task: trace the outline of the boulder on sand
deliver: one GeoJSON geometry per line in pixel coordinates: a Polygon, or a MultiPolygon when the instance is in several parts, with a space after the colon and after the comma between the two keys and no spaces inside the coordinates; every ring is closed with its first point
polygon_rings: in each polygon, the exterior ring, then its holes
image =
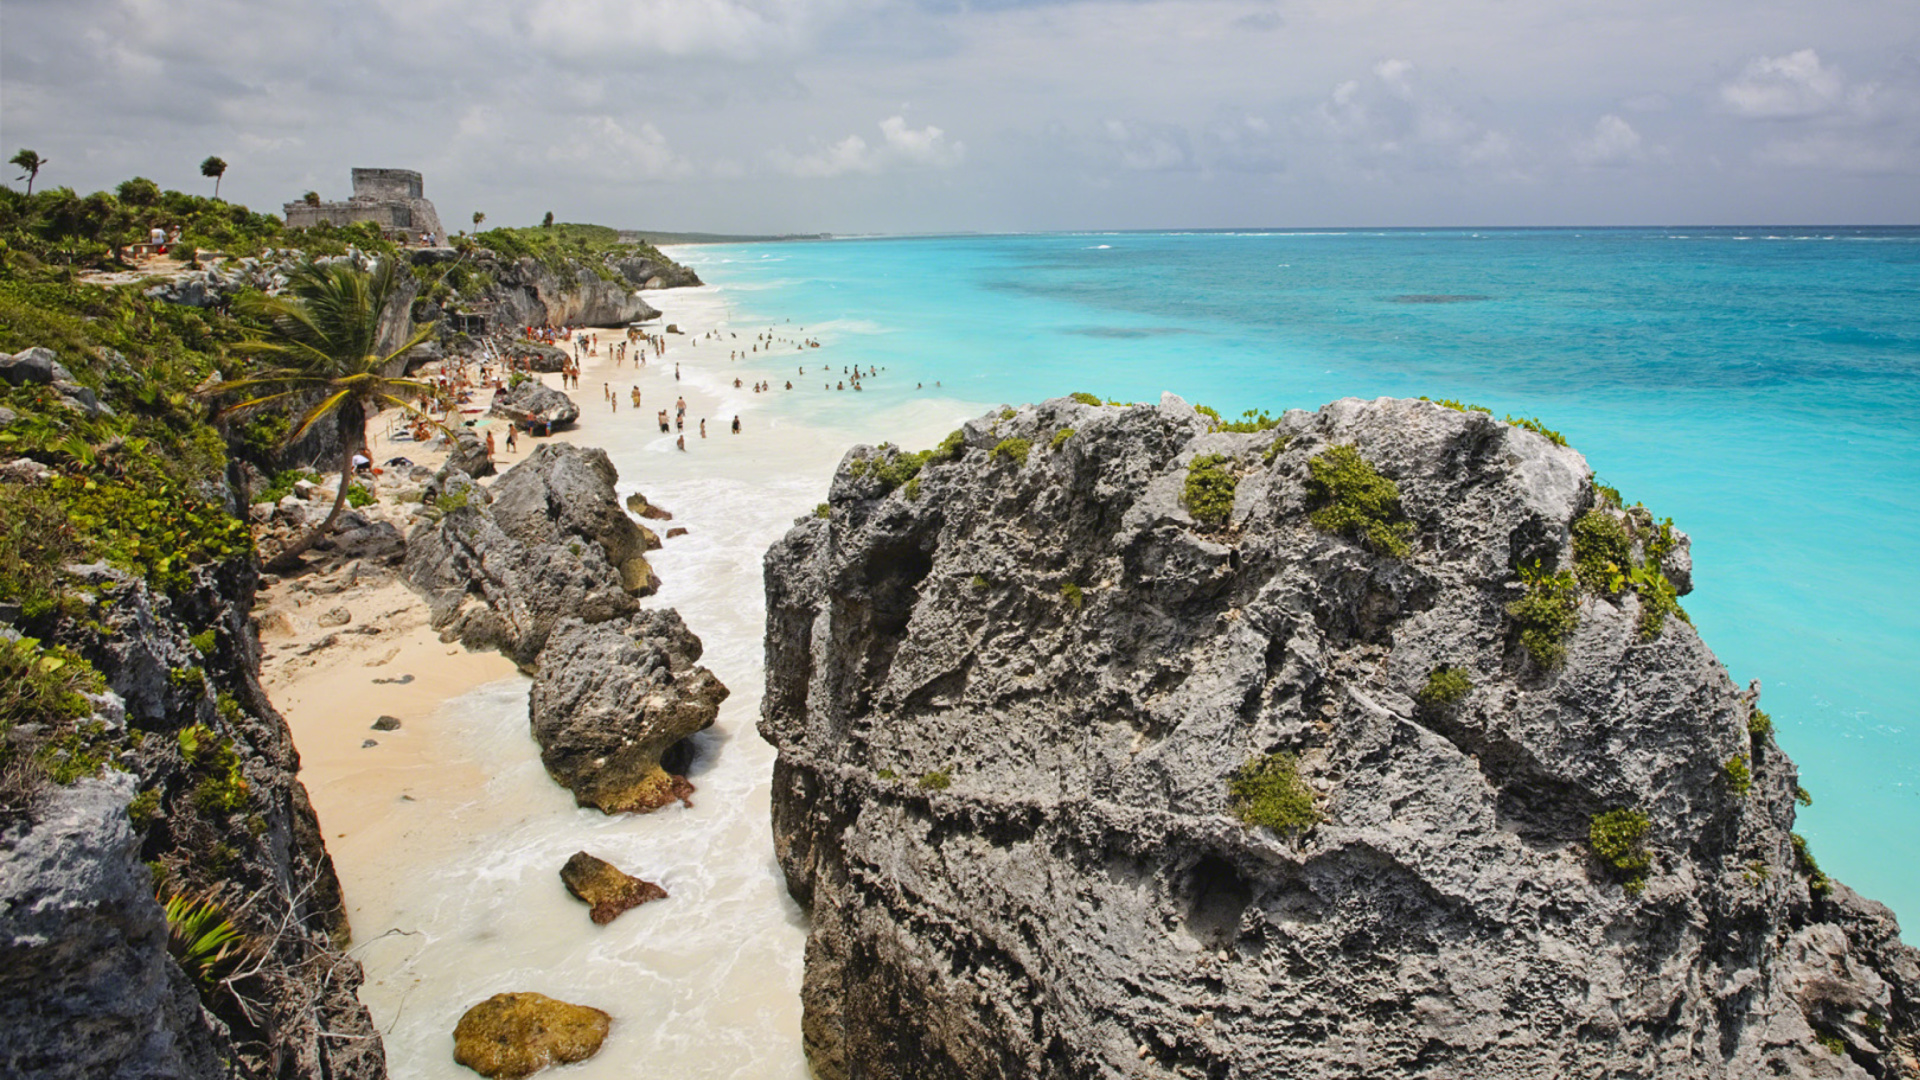
{"type": "Polygon", "coordinates": [[[607,812],[650,811],[677,800],[687,804],[694,787],[683,777],[667,772],[660,757],[684,738],[711,725],[729,691],[706,668],[694,666],[702,648],[675,611],[666,608],[593,625],[569,617],[554,626],[528,701],[532,730],[542,749],[542,761],[554,779],[574,792],[578,803],[607,812]]]}
{"type": "Polygon", "coordinates": [[[548,425],[553,429],[563,428],[575,422],[581,413],[577,404],[567,395],[546,385],[537,379],[523,381],[517,386],[497,393],[490,406],[489,414],[494,417],[532,425],[548,425]]]}
{"type": "Polygon", "coordinates": [[[552,1065],[576,1063],[596,1054],[610,1029],[611,1017],[601,1010],[559,1001],[537,993],[500,993],[470,1008],[459,1020],[454,1033],[456,1062],[489,1077],[516,1080],[552,1065]]]}
{"type": "Polygon", "coordinates": [[[605,925],[625,911],[650,901],[666,898],[668,894],[661,886],[629,875],[603,860],[582,851],[571,856],[559,873],[569,893],[590,905],[590,917],[597,925],[605,925]]]}

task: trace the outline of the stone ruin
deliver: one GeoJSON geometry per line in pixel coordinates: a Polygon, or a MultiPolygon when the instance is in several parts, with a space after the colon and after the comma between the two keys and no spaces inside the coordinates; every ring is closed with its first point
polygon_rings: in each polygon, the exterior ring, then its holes
{"type": "Polygon", "coordinates": [[[288,228],[306,228],[325,223],[340,227],[367,221],[376,224],[389,239],[401,242],[417,242],[422,234],[429,234],[436,243],[444,243],[446,238],[433,204],[424,197],[422,175],[412,170],[353,168],[352,173],[353,195],[347,201],[291,202],[284,204],[284,214],[288,228]]]}

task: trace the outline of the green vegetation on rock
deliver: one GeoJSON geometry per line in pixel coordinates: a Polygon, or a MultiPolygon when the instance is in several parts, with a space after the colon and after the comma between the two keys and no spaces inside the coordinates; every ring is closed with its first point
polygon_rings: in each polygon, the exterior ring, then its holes
{"type": "Polygon", "coordinates": [[[1090,393],[1082,392],[1074,392],[1068,396],[1073,400],[1082,404],[1093,406],[1100,406],[1102,403],[1100,398],[1090,393]]]}
{"type": "Polygon", "coordinates": [[[1773,731],[1773,723],[1768,713],[1756,707],[1750,711],[1747,723],[1747,729],[1750,735],[1756,738],[1764,738],[1773,731]]]}
{"type": "Polygon", "coordinates": [[[1305,832],[1321,819],[1314,805],[1313,792],[1299,775],[1297,761],[1291,754],[1273,753],[1249,760],[1228,783],[1231,809],[1235,816],[1249,826],[1268,828],[1283,834],[1305,832]]]}
{"type": "Polygon", "coordinates": [[[1084,603],[1084,593],[1081,587],[1070,581],[1061,583],[1060,588],[1061,594],[1069,606],[1075,611],[1080,611],[1084,603]]]}
{"type": "Polygon", "coordinates": [[[1019,465],[1024,466],[1028,459],[1031,448],[1031,442],[1025,438],[1012,437],[1001,440],[990,453],[990,460],[996,460],[1003,456],[1014,461],[1019,465]]]}
{"type": "Polygon", "coordinates": [[[1309,459],[1310,478],[1307,483],[1310,507],[1309,520],[1319,529],[1351,538],[1378,554],[1404,559],[1411,553],[1412,523],[1406,520],[1401,506],[1398,486],[1366,461],[1353,444],[1338,444],[1309,459]]]}
{"type": "Polygon", "coordinates": [[[1652,826],[1644,811],[1628,808],[1620,808],[1594,815],[1590,821],[1589,844],[1596,857],[1606,864],[1630,895],[1637,895],[1644,890],[1651,865],[1651,856],[1644,844],[1652,826]]]}
{"type": "Polygon", "coordinates": [[[1208,454],[1194,457],[1189,466],[1183,492],[1183,502],[1196,521],[1209,526],[1223,526],[1230,520],[1238,480],[1231,471],[1232,460],[1220,454],[1208,454]]]}
{"type": "Polygon", "coordinates": [[[1469,693],[1473,685],[1467,672],[1461,668],[1441,665],[1432,671],[1425,686],[1416,695],[1420,703],[1432,706],[1444,706],[1456,703],[1469,693]]]}
{"type": "Polygon", "coordinates": [[[1730,793],[1737,797],[1745,797],[1750,791],[1752,784],[1752,774],[1747,758],[1743,755],[1735,755],[1727,760],[1723,766],[1722,773],[1730,793]]]}
{"type": "Polygon", "coordinates": [[[1050,440],[1050,449],[1057,451],[1062,445],[1076,434],[1075,428],[1067,427],[1056,431],[1050,440]]]}
{"type": "Polygon", "coordinates": [[[921,775],[917,782],[917,787],[922,790],[933,791],[945,791],[951,786],[951,774],[949,770],[942,769],[927,772],[921,775]]]}
{"type": "Polygon", "coordinates": [[[1506,610],[1518,626],[1520,642],[1536,664],[1543,668],[1555,667],[1564,658],[1566,643],[1578,625],[1579,590],[1577,581],[1571,572],[1548,573],[1535,562],[1521,567],[1520,576],[1526,587],[1525,595],[1507,606],[1506,610]]]}
{"type": "Polygon", "coordinates": [[[1806,881],[1810,891],[1816,898],[1823,898],[1831,892],[1831,881],[1820,869],[1804,837],[1794,832],[1789,836],[1797,870],[1806,881]]]}

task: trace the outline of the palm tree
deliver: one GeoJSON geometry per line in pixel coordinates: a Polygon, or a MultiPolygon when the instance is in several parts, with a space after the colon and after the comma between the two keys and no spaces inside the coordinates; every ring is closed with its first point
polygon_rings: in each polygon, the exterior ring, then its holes
{"type": "Polygon", "coordinates": [[[217,201],[220,181],[228,167],[224,160],[216,156],[208,156],[200,165],[201,175],[215,179],[215,186],[213,198],[217,201]]]}
{"type": "Polygon", "coordinates": [[[32,187],[39,171],[47,164],[47,160],[41,157],[34,151],[22,148],[8,162],[23,171],[22,179],[27,180],[27,194],[32,195],[32,187]]]}
{"type": "Polygon", "coordinates": [[[292,270],[285,293],[273,296],[251,294],[238,305],[243,313],[265,321],[268,337],[246,345],[284,363],[210,389],[211,393],[257,394],[225,409],[226,415],[319,392],[319,401],[306,408],[286,438],[291,445],[327,417],[336,417],[340,444],[340,483],[332,511],[321,524],[287,546],[267,564],[271,570],[286,569],[333,528],[345,505],[353,474],[353,457],[364,443],[367,419],[386,405],[396,405],[440,428],[439,424],[406,399],[431,389],[424,381],[384,375],[387,366],[433,335],[433,324],[412,328],[399,348],[382,356],[378,350],[381,316],[397,289],[397,259],[382,259],[371,271],[360,270],[345,261],[322,266],[310,263],[292,270]]]}
{"type": "Polygon", "coordinates": [[[484,221],[486,217],[485,212],[475,211],[472,217],[474,228],[476,233],[479,231],[479,227],[484,221]]]}

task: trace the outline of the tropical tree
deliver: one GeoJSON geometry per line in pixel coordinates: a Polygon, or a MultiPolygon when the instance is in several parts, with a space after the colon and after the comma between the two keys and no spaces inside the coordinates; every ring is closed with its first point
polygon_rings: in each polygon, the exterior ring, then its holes
{"type": "Polygon", "coordinates": [[[554,223],[554,216],[553,212],[549,211],[545,213],[542,223],[542,228],[551,228],[554,223]]]}
{"type": "Polygon", "coordinates": [[[228,166],[224,160],[216,156],[209,156],[200,164],[200,171],[203,176],[216,180],[213,198],[217,200],[220,182],[228,166]]]}
{"type": "Polygon", "coordinates": [[[475,211],[472,216],[472,220],[476,233],[479,227],[484,221],[486,217],[485,212],[475,211]]]}
{"type": "Polygon", "coordinates": [[[249,294],[235,305],[241,312],[266,322],[267,336],[244,345],[273,364],[250,375],[212,388],[209,393],[248,395],[223,411],[226,416],[275,403],[314,400],[290,427],[286,443],[296,442],[329,416],[338,420],[340,483],[332,510],[323,522],[291,543],[268,563],[270,569],[285,569],[333,529],[346,504],[354,470],[353,458],[365,441],[367,420],[385,406],[398,406],[436,426],[441,426],[409,400],[430,389],[424,381],[384,374],[387,368],[433,334],[432,324],[411,328],[399,348],[384,354],[379,351],[381,317],[398,288],[397,259],[384,258],[368,272],[343,261],[324,265],[307,264],[292,270],[286,290],[278,295],[249,294]]]}
{"type": "Polygon", "coordinates": [[[27,194],[32,195],[32,187],[39,171],[47,164],[47,160],[41,157],[34,151],[22,148],[9,160],[10,164],[23,170],[20,179],[27,180],[27,194]]]}

